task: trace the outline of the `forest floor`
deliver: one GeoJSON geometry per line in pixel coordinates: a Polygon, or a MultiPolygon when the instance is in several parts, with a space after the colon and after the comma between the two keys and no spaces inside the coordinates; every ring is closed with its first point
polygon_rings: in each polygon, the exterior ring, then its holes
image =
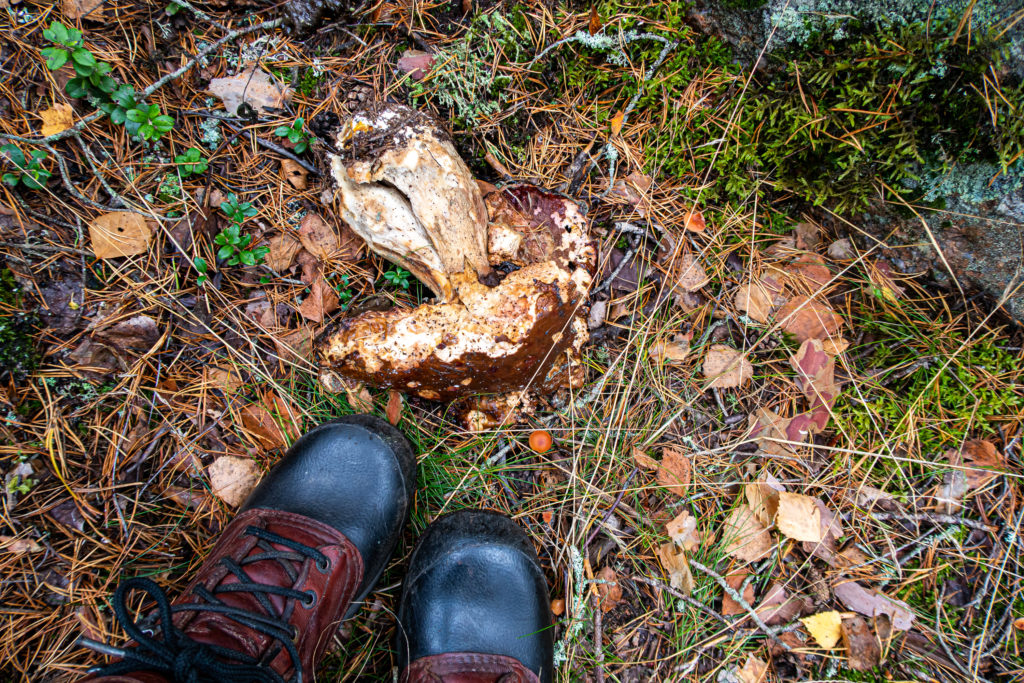
{"type": "Polygon", "coordinates": [[[1024,676],[1021,523],[1022,334],[988,301],[895,266],[898,257],[862,232],[854,215],[775,195],[770,174],[744,177],[758,187],[741,202],[725,196],[718,158],[738,158],[730,128],[749,87],[751,73],[683,23],[670,2],[654,17],[625,2],[600,4],[600,11],[546,3],[378,2],[359,16],[330,20],[303,40],[281,28],[276,7],[247,3],[0,0],[0,138],[6,158],[0,196],[0,436],[0,470],[5,482],[0,533],[0,670],[5,680],[70,681],[105,658],[75,645],[78,637],[123,643],[109,600],[122,577],[148,575],[173,594],[185,584],[248,488],[305,429],[336,416],[369,411],[390,418],[413,440],[419,454],[419,488],[409,524],[395,558],[362,609],[338,630],[320,680],[392,680],[394,616],[404,565],[419,533],[438,515],[470,506],[503,510],[529,531],[545,567],[554,613],[560,681],[1019,680],[1024,676]],[[456,146],[480,181],[526,181],[566,193],[585,206],[598,249],[584,387],[544,398],[535,414],[495,431],[466,432],[441,404],[361,385],[333,395],[319,384],[313,340],[333,322],[364,310],[415,305],[431,293],[401,270],[344,235],[310,120],[388,98],[426,109],[451,128],[456,146]],[[527,442],[538,429],[551,433],[553,448],[537,453],[527,442]]]}

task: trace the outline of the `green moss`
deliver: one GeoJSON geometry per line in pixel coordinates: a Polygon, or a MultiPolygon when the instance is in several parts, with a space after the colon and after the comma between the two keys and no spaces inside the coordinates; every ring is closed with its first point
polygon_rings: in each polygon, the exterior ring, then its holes
{"type": "Polygon", "coordinates": [[[21,312],[22,294],[13,273],[7,268],[0,272],[0,301],[4,305],[0,309],[0,377],[9,377],[18,383],[34,371],[40,361],[40,354],[36,346],[34,335],[38,321],[34,316],[21,312]]]}
{"type": "Polygon", "coordinates": [[[880,378],[887,390],[873,392],[865,388],[858,392],[843,392],[835,409],[837,420],[852,434],[883,434],[895,443],[901,442],[912,429],[922,455],[937,454],[962,442],[966,438],[994,436],[1005,416],[1017,414],[1024,405],[1024,390],[1013,380],[1020,368],[1020,358],[999,348],[990,340],[972,342],[962,349],[947,366],[947,362],[965,341],[963,335],[951,334],[928,336],[927,327],[911,325],[890,317],[864,321],[860,327],[876,337],[875,350],[865,361],[865,368],[892,368],[889,372],[895,375],[922,359],[930,361],[904,377],[880,378]]]}

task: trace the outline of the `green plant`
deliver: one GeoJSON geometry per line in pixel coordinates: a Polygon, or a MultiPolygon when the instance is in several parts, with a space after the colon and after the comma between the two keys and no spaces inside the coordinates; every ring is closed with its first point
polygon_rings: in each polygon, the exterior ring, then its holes
{"type": "Polygon", "coordinates": [[[65,90],[69,96],[79,98],[90,96],[102,100],[114,90],[116,83],[109,74],[111,70],[110,64],[98,61],[92,53],[84,47],[82,33],[76,29],[67,27],[63,24],[55,21],[43,33],[45,38],[56,44],[56,47],[43,48],[40,53],[46,60],[47,67],[51,70],[58,70],[70,61],[77,75],[66,83],[65,90]]]}
{"type": "Polygon", "coordinates": [[[303,131],[304,120],[303,117],[298,117],[290,127],[282,125],[275,130],[276,137],[285,137],[295,145],[294,150],[296,154],[300,154],[307,150],[309,142],[308,137],[303,131]]]}
{"type": "Polygon", "coordinates": [[[341,281],[333,286],[338,296],[342,311],[346,310],[354,294],[349,288],[349,278],[347,274],[342,274],[339,279],[341,281]]]}
{"type": "Polygon", "coordinates": [[[227,265],[234,265],[241,264],[251,266],[262,262],[269,250],[267,246],[250,247],[252,240],[252,235],[241,235],[241,225],[247,218],[257,215],[257,210],[248,202],[239,202],[237,196],[231,193],[227,200],[221,203],[220,208],[229,218],[233,222],[214,237],[214,242],[220,246],[217,255],[218,259],[225,260],[227,265]]]}
{"type": "Polygon", "coordinates": [[[396,266],[393,270],[386,271],[383,275],[384,279],[394,286],[404,290],[408,290],[410,286],[410,273],[404,269],[396,266]]]}
{"type": "Polygon", "coordinates": [[[208,168],[207,160],[203,158],[201,150],[195,147],[191,147],[183,154],[175,156],[174,160],[178,167],[178,171],[182,178],[187,178],[193,175],[198,175],[204,173],[208,168]]]}
{"type": "Polygon", "coordinates": [[[195,269],[199,274],[197,278],[197,285],[204,286],[208,280],[208,265],[206,259],[201,257],[196,257],[193,262],[193,265],[195,269]]]}
{"type": "Polygon", "coordinates": [[[47,183],[52,174],[40,165],[48,156],[45,151],[37,150],[31,150],[28,157],[16,146],[12,144],[0,146],[0,152],[15,166],[15,171],[4,173],[2,177],[4,183],[15,188],[19,183],[28,189],[35,190],[42,189],[47,183]]]}
{"type": "Polygon", "coordinates": [[[44,48],[41,52],[50,70],[58,70],[70,61],[77,75],[66,83],[65,90],[69,96],[76,98],[89,98],[118,125],[124,125],[129,134],[144,140],[157,140],[172,129],[175,123],[172,117],[160,113],[159,105],[145,104],[131,85],[123,84],[119,86],[109,74],[112,68],[109,63],[98,61],[92,53],[84,47],[82,32],[55,21],[43,33],[45,37],[58,46],[44,48]]]}
{"type": "Polygon", "coordinates": [[[15,492],[24,495],[30,492],[34,486],[38,483],[38,480],[30,477],[22,477],[19,475],[14,475],[8,480],[6,488],[9,493],[13,493],[15,492]]]}

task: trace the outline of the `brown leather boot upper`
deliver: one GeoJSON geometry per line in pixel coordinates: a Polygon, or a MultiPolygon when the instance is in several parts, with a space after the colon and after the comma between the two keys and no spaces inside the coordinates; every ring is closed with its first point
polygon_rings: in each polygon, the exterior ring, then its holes
{"type": "Polygon", "coordinates": [[[335,629],[355,595],[364,574],[360,552],[338,530],[309,518],[276,509],[247,509],[232,521],[186,591],[173,604],[174,634],[161,633],[140,642],[125,660],[114,666],[122,669],[95,681],[154,681],[153,675],[139,676],[135,673],[154,670],[145,663],[157,663],[168,680],[211,680],[225,675],[248,677],[229,680],[258,680],[311,681],[315,664],[324,652],[335,629]]]}
{"type": "Polygon", "coordinates": [[[514,658],[501,655],[470,653],[444,653],[420,658],[410,662],[401,679],[403,683],[539,683],[539,677],[514,658]]]}

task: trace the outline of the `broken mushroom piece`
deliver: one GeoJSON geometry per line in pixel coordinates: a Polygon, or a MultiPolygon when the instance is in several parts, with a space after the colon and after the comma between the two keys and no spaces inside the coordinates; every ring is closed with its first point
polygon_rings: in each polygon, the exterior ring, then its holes
{"type": "Polygon", "coordinates": [[[578,351],[587,338],[585,300],[595,268],[596,251],[588,236],[587,220],[574,201],[529,185],[515,185],[481,197],[480,190],[444,132],[423,114],[402,106],[390,106],[375,113],[359,113],[337,129],[331,163],[346,221],[375,252],[411,271],[437,294],[438,300],[415,308],[368,312],[342,320],[319,340],[323,371],[440,401],[490,394],[489,400],[462,405],[462,418],[479,428],[501,417],[498,405],[514,410],[522,400],[494,398],[532,386],[547,392],[583,381],[578,351]]]}

